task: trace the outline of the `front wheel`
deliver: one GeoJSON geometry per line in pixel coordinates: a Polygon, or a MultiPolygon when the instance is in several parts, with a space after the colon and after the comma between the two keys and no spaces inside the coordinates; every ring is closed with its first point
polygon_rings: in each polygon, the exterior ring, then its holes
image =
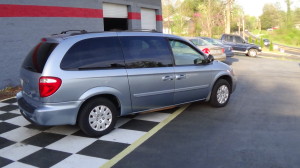
{"type": "Polygon", "coordinates": [[[94,137],[98,137],[106,134],[110,132],[114,127],[115,126],[117,117],[116,116],[117,111],[115,106],[112,102],[107,99],[103,98],[98,98],[90,101],[85,104],[81,110],[79,115],[78,122],[79,126],[84,133],[89,136],[94,137]]]}
{"type": "Polygon", "coordinates": [[[255,49],[250,49],[248,52],[248,56],[252,57],[256,57],[257,55],[257,50],[255,49]]]}
{"type": "Polygon", "coordinates": [[[227,81],[223,79],[219,79],[215,84],[212,91],[210,100],[210,104],[215,107],[223,107],[228,103],[230,96],[230,85],[227,81]]]}

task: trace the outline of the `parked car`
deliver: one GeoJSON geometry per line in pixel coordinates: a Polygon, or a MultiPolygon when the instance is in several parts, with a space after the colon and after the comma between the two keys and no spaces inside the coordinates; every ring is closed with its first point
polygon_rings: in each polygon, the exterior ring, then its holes
{"type": "Polygon", "coordinates": [[[44,38],[35,46],[25,59],[21,68],[20,77],[23,90],[17,94],[18,104],[22,115],[31,122],[40,125],[50,126],[57,125],[73,125],[78,124],[82,131],[90,136],[97,137],[108,133],[113,129],[119,116],[171,107],[191,102],[203,100],[209,101],[212,106],[223,107],[228,103],[231,93],[235,90],[236,80],[232,68],[222,62],[214,61],[212,56],[205,54],[190,42],[178,36],[146,32],[112,32],[90,33],[81,30],[79,33],[71,34],[66,33],[44,38]]]}
{"type": "Polygon", "coordinates": [[[270,40],[268,39],[263,39],[263,42],[265,46],[269,46],[270,44],[270,40]]]}
{"type": "Polygon", "coordinates": [[[234,55],[233,51],[232,53],[233,48],[232,47],[228,45],[224,45],[220,40],[207,37],[200,37],[203,39],[214,45],[219,46],[225,49],[226,58],[227,57],[233,57],[234,55]]]}
{"type": "Polygon", "coordinates": [[[208,54],[210,54],[214,56],[215,60],[223,61],[227,60],[226,59],[225,49],[219,46],[214,45],[199,37],[195,37],[189,38],[187,37],[188,41],[189,40],[205,53],[208,54]]]}
{"type": "Polygon", "coordinates": [[[233,52],[240,52],[244,53],[248,56],[254,57],[262,51],[261,47],[258,46],[254,44],[250,44],[245,41],[241,36],[229,34],[223,34],[220,40],[221,40],[223,44],[231,46],[233,48],[233,52]]]}

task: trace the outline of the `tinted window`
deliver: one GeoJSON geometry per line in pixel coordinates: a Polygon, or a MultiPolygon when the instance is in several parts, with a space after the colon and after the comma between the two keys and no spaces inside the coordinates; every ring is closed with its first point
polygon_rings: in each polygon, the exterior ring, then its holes
{"type": "Polygon", "coordinates": [[[126,67],[129,68],[142,68],[163,67],[172,66],[172,61],[171,52],[169,48],[169,45],[166,39],[161,37],[120,37],[120,38],[122,45],[125,58],[126,67]]]}
{"type": "Polygon", "coordinates": [[[116,37],[104,37],[100,38],[95,38],[83,40],[78,42],[71,47],[64,57],[61,64],[61,68],[67,70],[75,70],[96,69],[119,68],[124,68],[124,61],[122,53],[120,46],[119,41],[116,37]]]}
{"type": "Polygon", "coordinates": [[[195,64],[200,61],[200,62],[206,58],[197,51],[189,45],[184,42],[179,41],[175,40],[170,40],[170,44],[172,49],[176,65],[191,65],[195,64]]]}
{"type": "Polygon", "coordinates": [[[227,36],[226,41],[230,42],[234,42],[233,37],[234,36],[227,36]]]}
{"type": "Polygon", "coordinates": [[[235,37],[235,42],[238,43],[243,43],[244,40],[240,37],[236,36],[235,37]]]}
{"type": "Polygon", "coordinates": [[[26,69],[35,72],[42,73],[43,70],[48,58],[57,45],[56,43],[51,43],[41,42],[31,50],[31,51],[27,56],[24,61],[22,66],[26,69]]]}
{"type": "Polygon", "coordinates": [[[198,38],[194,39],[190,39],[191,42],[196,45],[199,46],[212,45],[210,43],[202,39],[198,38]]]}

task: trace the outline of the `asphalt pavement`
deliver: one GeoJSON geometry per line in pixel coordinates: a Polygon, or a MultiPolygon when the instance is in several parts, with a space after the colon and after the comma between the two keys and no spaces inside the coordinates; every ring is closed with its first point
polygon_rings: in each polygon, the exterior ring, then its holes
{"type": "Polygon", "coordinates": [[[179,167],[196,168],[300,168],[300,162],[300,61],[286,61],[262,58],[254,58],[243,56],[236,56],[227,60],[227,63],[233,67],[238,79],[238,84],[236,90],[232,95],[229,104],[223,108],[214,108],[203,102],[194,103],[176,118],[127,156],[117,163],[114,167],[119,168],[129,167],[132,168],[175,168],[179,167]]]}

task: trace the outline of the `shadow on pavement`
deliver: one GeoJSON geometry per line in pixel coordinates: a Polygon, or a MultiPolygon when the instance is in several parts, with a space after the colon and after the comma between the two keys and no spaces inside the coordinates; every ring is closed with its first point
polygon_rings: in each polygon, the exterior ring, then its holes
{"type": "Polygon", "coordinates": [[[231,65],[235,62],[239,62],[239,59],[231,57],[227,57],[226,59],[227,60],[223,62],[227,64],[227,65],[231,65]]]}

